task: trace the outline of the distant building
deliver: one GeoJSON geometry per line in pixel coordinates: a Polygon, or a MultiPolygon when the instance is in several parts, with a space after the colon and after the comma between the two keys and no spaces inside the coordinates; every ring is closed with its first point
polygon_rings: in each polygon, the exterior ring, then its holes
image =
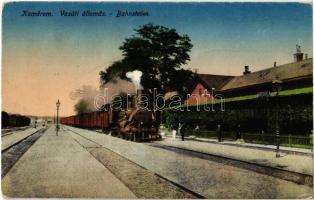
{"type": "Polygon", "coordinates": [[[195,76],[195,80],[194,82],[189,90],[187,98],[185,101],[185,104],[193,104],[205,102],[213,98],[212,95],[212,90],[214,87],[215,91],[218,91],[233,78],[235,77],[231,76],[217,75],[206,74],[198,74],[195,76]]]}

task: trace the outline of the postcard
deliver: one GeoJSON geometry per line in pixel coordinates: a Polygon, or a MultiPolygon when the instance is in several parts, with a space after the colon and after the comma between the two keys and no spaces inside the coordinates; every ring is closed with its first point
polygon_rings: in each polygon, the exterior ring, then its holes
{"type": "Polygon", "coordinates": [[[67,1],[49,2],[20,2],[4,2],[2,9],[2,82],[1,143],[1,189],[3,198],[40,198],[197,199],[280,199],[313,198],[313,9],[311,3],[301,2],[134,2],[71,2],[67,1]]]}

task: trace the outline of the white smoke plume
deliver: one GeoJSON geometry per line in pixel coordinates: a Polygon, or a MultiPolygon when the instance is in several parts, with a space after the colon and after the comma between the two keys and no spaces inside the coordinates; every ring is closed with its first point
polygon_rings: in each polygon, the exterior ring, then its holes
{"type": "Polygon", "coordinates": [[[140,90],[144,88],[142,87],[141,83],[141,80],[142,72],[138,70],[135,70],[131,72],[127,72],[126,75],[127,78],[131,79],[131,80],[135,86],[136,90],[140,90]]]}

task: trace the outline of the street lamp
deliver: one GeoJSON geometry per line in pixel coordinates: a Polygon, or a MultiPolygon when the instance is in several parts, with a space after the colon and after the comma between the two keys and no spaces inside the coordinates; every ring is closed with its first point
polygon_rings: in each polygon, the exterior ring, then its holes
{"type": "Polygon", "coordinates": [[[56,101],[57,113],[57,117],[56,121],[57,120],[56,130],[56,134],[58,137],[59,123],[59,109],[61,102],[60,104],[59,98],[57,102],[56,101]]]}
{"type": "Polygon", "coordinates": [[[279,98],[278,98],[280,90],[281,90],[282,81],[280,81],[276,76],[276,79],[272,82],[276,95],[275,93],[276,103],[276,157],[280,157],[279,151],[280,139],[279,125],[279,121],[278,116],[279,118],[279,98]]]}

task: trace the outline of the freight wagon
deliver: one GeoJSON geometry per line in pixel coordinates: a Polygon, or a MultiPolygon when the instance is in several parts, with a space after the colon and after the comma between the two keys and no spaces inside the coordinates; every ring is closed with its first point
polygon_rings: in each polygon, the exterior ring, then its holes
{"type": "Polygon", "coordinates": [[[139,90],[137,94],[130,103],[130,110],[113,111],[114,109],[107,108],[107,111],[97,111],[74,116],[65,117],[61,119],[61,124],[63,124],[82,128],[97,129],[102,129],[106,133],[110,133],[111,135],[134,141],[152,139],[159,139],[160,137],[158,131],[159,123],[156,119],[156,113],[152,111],[146,110],[141,109],[136,103],[141,97],[141,93],[139,90]]]}
{"type": "Polygon", "coordinates": [[[96,111],[94,112],[86,113],[79,115],[74,116],[64,117],[60,119],[61,124],[83,128],[100,129],[105,130],[109,128],[109,121],[108,112],[96,111]]]}

